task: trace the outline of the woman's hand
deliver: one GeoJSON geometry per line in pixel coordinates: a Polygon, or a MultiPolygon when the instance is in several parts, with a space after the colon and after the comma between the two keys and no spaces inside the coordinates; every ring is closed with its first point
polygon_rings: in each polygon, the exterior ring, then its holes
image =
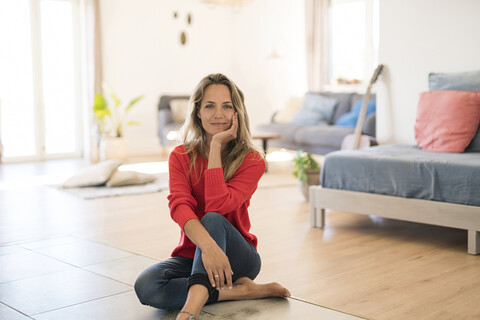
{"type": "Polygon", "coordinates": [[[237,137],[238,125],[238,114],[239,113],[235,112],[231,119],[232,123],[230,128],[228,130],[214,134],[212,138],[212,142],[215,142],[221,144],[219,145],[223,145],[228,142],[235,139],[237,137]]]}
{"type": "Polygon", "coordinates": [[[222,250],[216,244],[210,248],[206,250],[202,250],[202,261],[208,277],[210,282],[212,286],[218,289],[223,289],[226,283],[228,288],[232,288],[232,275],[233,273],[228,258],[222,250]]]}

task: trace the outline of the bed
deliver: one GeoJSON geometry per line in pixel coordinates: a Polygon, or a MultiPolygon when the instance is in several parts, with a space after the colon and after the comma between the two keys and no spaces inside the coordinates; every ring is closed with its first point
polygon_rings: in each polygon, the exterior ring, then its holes
{"type": "Polygon", "coordinates": [[[312,227],[325,227],[325,210],[329,209],[422,223],[468,230],[468,254],[480,255],[480,152],[450,153],[432,152],[421,150],[415,146],[401,145],[384,145],[365,149],[336,151],[327,155],[322,168],[321,179],[321,186],[310,186],[310,221],[312,227]]]}

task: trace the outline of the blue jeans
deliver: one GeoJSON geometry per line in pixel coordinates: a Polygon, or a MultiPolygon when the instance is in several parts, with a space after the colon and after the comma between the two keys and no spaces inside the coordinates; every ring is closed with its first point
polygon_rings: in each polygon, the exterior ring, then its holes
{"type": "MultiPolygon", "coordinates": [[[[191,275],[196,274],[206,274],[201,257],[201,250],[197,247],[195,254],[194,259],[184,257],[176,256],[154,265],[142,272],[136,281],[135,285],[135,289],[137,296],[142,304],[161,309],[181,309],[184,305],[187,297],[188,289],[188,282],[191,275]]],[[[213,212],[208,212],[201,220],[202,224],[219,246],[226,254],[229,260],[232,270],[234,273],[232,277],[233,282],[242,277],[247,277],[253,280],[258,274],[260,270],[261,262],[260,256],[252,245],[246,241],[236,228],[225,218],[220,214],[213,212]]],[[[215,302],[210,297],[206,304],[215,302]]]]}

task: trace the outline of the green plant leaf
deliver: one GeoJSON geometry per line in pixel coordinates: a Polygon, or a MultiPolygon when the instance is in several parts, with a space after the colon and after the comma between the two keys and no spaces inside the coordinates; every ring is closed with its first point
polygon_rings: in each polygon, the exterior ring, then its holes
{"type": "Polygon", "coordinates": [[[115,93],[111,92],[110,97],[112,98],[115,108],[118,108],[120,106],[120,102],[121,102],[119,98],[117,97],[115,93]]]}
{"type": "Polygon", "coordinates": [[[294,170],[292,174],[301,181],[303,182],[307,180],[307,176],[305,170],[311,169],[316,170],[320,169],[320,166],[316,160],[308,153],[301,151],[303,150],[298,150],[296,156],[292,159],[294,166],[294,170]]]}
{"type": "Polygon", "coordinates": [[[108,104],[106,100],[101,94],[97,93],[94,98],[94,103],[93,108],[94,116],[103,122],[105,117],[109,115],[111,115],[110,109],[108,108],[108,104]]]}
{"type": "Polygon", "coordinates": [[[143,99],[144,95],[137,97],[131,100],[127,106],[125,110],[128,112],[136,103],[142,99],[143,99]]]}

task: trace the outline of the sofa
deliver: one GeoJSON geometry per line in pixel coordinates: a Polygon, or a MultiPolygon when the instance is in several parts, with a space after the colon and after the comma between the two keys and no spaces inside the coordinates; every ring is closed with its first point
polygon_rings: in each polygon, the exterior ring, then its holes
{"type": "MultiPolygon", "coordinates": [[[[358,112],[365,95],[349,92],[310,92],[301,98],[292,98],[283,109],[272,115],[270,123],[261,125],[255,128],[255,132],[266,132],[280,135],[280,139],[271,139],[268,146],[295,150],[301,149],[312,154],[323,154],[340,149],[344,137],[353,132],[358,112]],[[325,103],[329,103],[329,109],[322,119],[314,123],[309,121],[320,113],[316,112],[307,114],[307,119],[299,118],[297,123],[292,123],[299,110],[306,105],[312,109],[317,107],[316,103],[325,103]],[[334,125],[343,119],[347,119],[339,125],[334,125]]],[[[158,134],[162,146],[169,146],[175,138],[168,139],[169,133],[178,132],[184,122],[189,95],[161,95],[158,105],[158,134]]],[[[375,95],[371,95],[369,109],[363,129],[363,133],[371,138],[372,144],[375,144],[375,113],[374,108],[375,95]]]]}
{"type": "MultiPolygon", "coordinates": [[[[278,134],[280,139],[272,139],[269,143],[270,147],[284,148],[292,150],[302,150],[310,153],[323,155],[333,151],[340,150],[344,137],[353,132],[364,95],[351,92],[309,92],[301,99],[295,102],[289,101],[285,107],[271,117],[270,123],[260,125],[256,127],[256,131],[278,134]],[[318,106],[326,101],[328,111],[318,110],[318,106]],[[302,118],[299,114],[302,108],[307,111],[302,118]],[[318,112],[322,113],[319,121],[311,121],[312,118],[317,120],[318,112]]],[[[369,136],[373,144],[375,144],[375,95],[370,96],[369,111],[363,129],[363,134],[369,136]]]]}
{"type": "Polygon", "coordinates": [[[429,78],[429,91],[421,93],[417,111],[417,117],[414,128],[417,145],[384,145],[358,150],[343,150],[330,153],[325,157],[321,174],[321,185],[309,187],[311,227],[325,227],[325,209],[329,209],[369,215],[467,230],[468,247],[467,252],[474,255],[480,255],[480,76],[479,72],[448,74],[430,73],[429,78]]]}

